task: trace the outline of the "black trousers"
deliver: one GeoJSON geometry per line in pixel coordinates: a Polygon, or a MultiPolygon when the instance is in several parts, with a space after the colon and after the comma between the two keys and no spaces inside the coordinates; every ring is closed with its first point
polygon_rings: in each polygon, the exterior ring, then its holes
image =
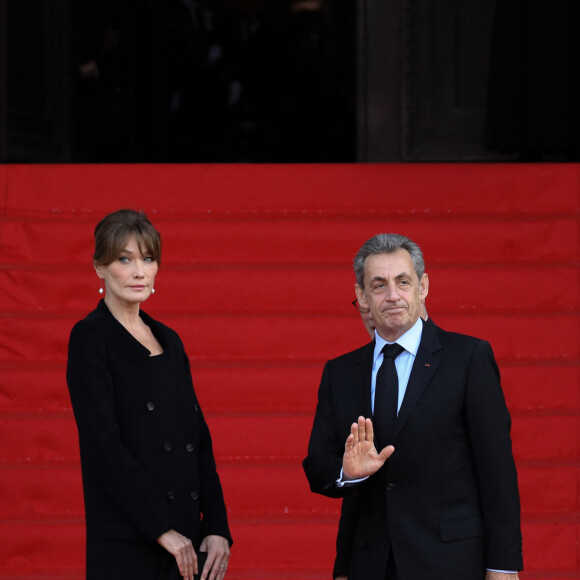
{"type": "Polygon", "coordinates": [[[398,580],[397,572],[396,569],[396,565],[393,554],[392,549],[389,549],[388,560],[387,567],[386,580],[398,580]]]}

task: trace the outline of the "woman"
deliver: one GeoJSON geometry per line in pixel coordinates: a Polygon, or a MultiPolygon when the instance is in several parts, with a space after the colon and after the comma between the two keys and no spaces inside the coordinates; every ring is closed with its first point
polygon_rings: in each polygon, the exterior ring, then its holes
{"type": "Polygon", "coordinates": [[[193,390],[188,358],[178,335],[140,310],[140,306],[153,292],[161,254],[161,237],[143,213],[130,210],[120,210],[105,217],[95,228],[94,267],[107,292],[96,309],[75,325],[70,335],[67,380],[79,433],[87,529],[87,580],[126,580],[132,578],[143,580],[193,579],[195,573],[208,580],[223,580],[227,567],[231,540],[221,485],[216,470],[210,434],[193,390]],[[202,569],[198,558],[200,552],[207,552],[207,560],[202,569]]]}

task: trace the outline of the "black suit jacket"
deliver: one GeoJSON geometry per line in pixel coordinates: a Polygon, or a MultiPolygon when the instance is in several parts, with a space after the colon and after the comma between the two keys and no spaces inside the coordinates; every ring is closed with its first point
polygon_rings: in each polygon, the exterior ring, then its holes
{"type": "MultiPolygon", "coordinates": [[[[164,349],[165,362],[149,353],[112,315],[102,300],[97,309],[75,325],[70,335],[67,380],[79,434],[87,529],[87,578],[104,579],[136,577],[133,559],[144,561],[151,556],[153,568],[170,566],[171,559],[164,563],[162,555],[167,554],[154,541],[168,529],[175,529],[190,539],[197,550],[202,538],[213,533],[231,539],[221,485],[216,469],[210,434],[193,389],[188,359],[178,335],[169,328],[141,312],[141,317],[150,328],[164,349]]],[[[157,568],[144,577],[160,578],[157,568]]]]}
{"type": "Polygon", "coordinates": [[[374,342],[327,363],[323,373],[316,412],[307,455],[303,463],[312,491],[333,497],[354,493],[358,495],[348,579],[384,580],[390,547],[396,563],[399,580],[454,579],[472,580],[483,577],[486,569],[521,570],[522,564],[519,497],[510,437],[511,423],[499,381],[499,373],[489,344],[478,339],[441,330],[430,320],[425,323],[420,344],[397,421],[394,440],[395,452],[380,471],[359,485],[339,488],[335,483],[340,473],[345,442],[353,422],[360,416],[371,417],[371,377],[374,342]]]}

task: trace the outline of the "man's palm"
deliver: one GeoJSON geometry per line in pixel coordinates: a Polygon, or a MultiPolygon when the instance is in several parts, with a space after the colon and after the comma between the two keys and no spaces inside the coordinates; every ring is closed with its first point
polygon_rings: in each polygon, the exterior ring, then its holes
{"type": "Polygon", "coordinates": [[[343,479],[348,480],[365,478],[377,472],[394,451],[394,446],[386,446],[379,454],[374,445],[374,437],[372,421],[363,417],[359,417],[358,422],[351,425],[351,432],[345,444],[345,451],[343,457],[343,479]]]}

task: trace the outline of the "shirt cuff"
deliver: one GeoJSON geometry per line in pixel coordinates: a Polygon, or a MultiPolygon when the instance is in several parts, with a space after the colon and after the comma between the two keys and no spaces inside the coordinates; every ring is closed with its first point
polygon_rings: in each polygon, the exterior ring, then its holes
{"type": "Polygon", "coordinates": [[[365,477],[361,479],[351,480],[343,480],[343,472],[341,468],[340,476],[336,481],[336,486],[339,487],[343,487],[359,483],[365,481],[369,477],[365,477]]]}

